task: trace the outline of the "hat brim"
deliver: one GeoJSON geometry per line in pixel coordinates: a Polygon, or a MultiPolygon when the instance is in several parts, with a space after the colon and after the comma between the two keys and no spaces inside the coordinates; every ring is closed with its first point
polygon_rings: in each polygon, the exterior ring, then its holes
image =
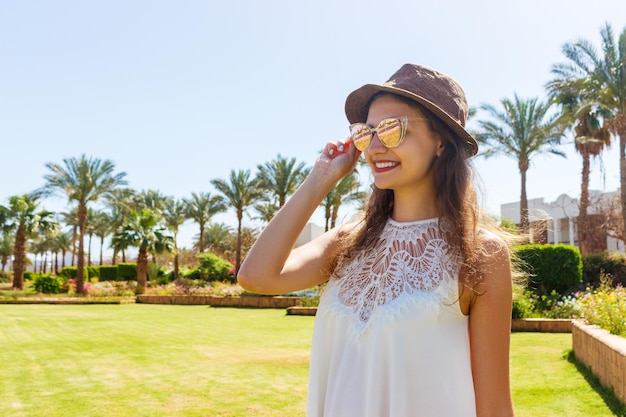
{"type": "Polygon", "coordinates": [[[468,157],[474,156],[478,151],[478,145],[476,139],[460,124],[434,103],[424,98],[409,91],[395,87],[373,84],[367,84],[347,95],[345,106],[345,111],[347,118],[350,123],[365,123],[368,113],[368,105],[373,96],[380,92],[386,92],[405,97],[413,100],[422,105],[434,114],[456,133],[458,137],[465,145],[468,153],[468,157]]]}

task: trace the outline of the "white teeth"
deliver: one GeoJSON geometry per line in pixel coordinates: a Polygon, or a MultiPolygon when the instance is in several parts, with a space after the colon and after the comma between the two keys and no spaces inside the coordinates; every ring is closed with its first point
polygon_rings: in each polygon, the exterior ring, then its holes
{"type": "Polygon", "coordinates": [[[398,165],[398,163],[394,162],[377,162],[376,164],[375,162],[375,167],[380,169],[392,167],[398,165]]]}

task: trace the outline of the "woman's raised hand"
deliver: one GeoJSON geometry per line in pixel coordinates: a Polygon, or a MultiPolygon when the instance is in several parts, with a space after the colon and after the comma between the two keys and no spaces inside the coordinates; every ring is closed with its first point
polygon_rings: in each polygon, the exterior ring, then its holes
{"type": "Polygon", "coordinates": [[[351,138],[346,139],[348,140],[327,143],[323,151],[319,156],[314,166],[313,170],[319,170],[332,177],[338,181],[353,170],[361,153],[353,145],[351,138]]]}

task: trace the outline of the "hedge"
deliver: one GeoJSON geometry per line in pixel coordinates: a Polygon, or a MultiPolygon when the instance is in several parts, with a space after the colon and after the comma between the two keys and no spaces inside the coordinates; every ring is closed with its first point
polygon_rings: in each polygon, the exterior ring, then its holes
{"type": "Polygon", "coordinates": [[[626,256],[621,253],[603,253],[598,254],[588,255],[583,257],[583,282],[589,286],[598,286],[600,283],[600,278],[601,274],[610,275],[613,285],[620,284],[626,288],[626,256]]]}
{"type": "Polygon", "coordinates": [[[136,263],[117,263],[117,281],[126,281],[137,280],[137,267],[136,263]]]}
{"type": "Polygon", "coordinates": [[[582,284],[582,259],[579,249],[574,246],[559,244],[555,245],[547,244],[529,244],[519,246],[515,248],[515,254],[518,260],[520,268],[529,275],[529,287],[541,293],[547,294],[553,291],[562,294],[574,289],[582,284]]]}
{"type": "MultiPolygon", "coordinates": [[[[67,279],[75,279],[77,274],[77,267],[75,266],[66,266],[61,269],[58,274],[61,277],[63,277],[67,279]]],[[[89,274],[89,270],[88,268],[84,268],[84,278],[85,282],[88,282],[89,274]]]]}
{"type": "Polygon", "coordinates": [[[99,267],[100,276],[100,280],[103,281],[116,281],[117,279],[118,270],[117,265],[103,265],[99,267]]]}
{"type": "Polygon", "coordinates": [[[100,278],[100,267],[98,266],[87,266],[86,269],[88,273],[88,276],[91,278],[95,277],[100,278]]]}
{"type": "Polygon", "coordinates": [[[34,287],[37,292],[47,294],[56,294],[60,293],[62,289],[63,283],[62,279],[56,276],[46,275],[39,275],[34,278],[34,287]]]}

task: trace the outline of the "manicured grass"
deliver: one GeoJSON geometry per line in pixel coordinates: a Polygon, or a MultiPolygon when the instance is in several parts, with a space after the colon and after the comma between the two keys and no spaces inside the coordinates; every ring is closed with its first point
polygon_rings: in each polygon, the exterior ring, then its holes
{"type": "MultiPolygon", "coordinates": [[[[304,416],[309,353],[314,317],[286,316],[284,310],[213,308],[201,306],[119,305],[0,305],[0,416],[25,417],[114,417],[167,417],[304,416]]],[[[514,399],[518,417],[542,416],[595,417],[616,415],[565,355],[571,345],[570,334],[513,334],[512,370],[514,399]]]]}
{"type": "Polygon", "coordinates": [[[590,372],[573,357],[571,350],[571,334],[513,333],[512,338],[511,361],[511,384],[517,417],[575,417],[626,416],[626,409],[609,391],[602,388],[590,372]]]}

